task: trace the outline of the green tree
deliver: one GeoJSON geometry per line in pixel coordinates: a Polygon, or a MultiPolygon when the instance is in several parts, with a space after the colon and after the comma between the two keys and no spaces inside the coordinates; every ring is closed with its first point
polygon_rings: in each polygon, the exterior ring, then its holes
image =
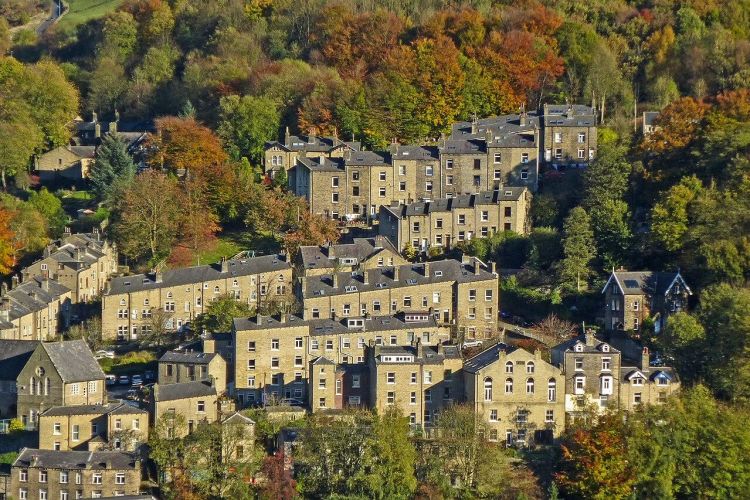
{"type": "Polygon", "coordinates": [[[62,233],[69,219],[62,206],[62,202],[58,197],[51,193],[43,186],[38,192],[32,191],[29,197],[29,204],[35,208],[46,220],[50,235],[54,238],[59,237],[62,233]]]}
{"type": "Polygon", "coordinates": [[[129,186],[135,177],[136,167],[127,149],[127,143],[118,135],[106,135],[97,151],[97,155],[94,164],[90,169],[89,178],[98,197],[111,205],[124,189],[129,186]]]}
{"type": "Polygon", "coordinates": [[[234,318],[247,317],[251,315],[252,311],[249,305],[245,302],[239,301],[229,294],[225,294],[210,302],[210,303],[204,312],[197,316],[195,323],[196,331],[200,333],[207,332],[213,333],[220,332],[231,332],[234,318]]]}
{"type": "Polygon", "coordinates": [[[218,133],[230,155],[236,160],[246,156],[256,163],[260,163],[266,142],[273,140],[277,137],[280,126],[280,114],[274,101],[266,97],[242,96],[233,95],[222,98],[220,102],[220,117],[218,133]]]}
{"type": "Polygon", "coordinates": [[[654,238],[668,251],[676,251],[684,246],[689,227],[689,205],[703,189],[702,184],[695,176],[681,178],[679,183],[671,187],[659,200],[654,206],[651,213],[652,223],[651,227],[654,238]]]}
{"type": "Polygon", "coordinates": [[[583,200],[585,208],[590,209],[602,204],[607,200],[622,200],[628,188],[628,183],[632,168],[625,156],[626,151],[621,147],[614,145],[606,145],[599,148],[596,159],[591,163],[584,173],[584,186],[585,192],[583,200]]]}
{"type": "Polygon", "coordinates": [[[706,348],[706,333],[704,327],[696,317],[685,312],[679,312],[668,317],[665,330],[658,339],[658,345],[663,349],[664,353],[674,359],[675,367],[684,381],[694,381],[700,379],[705,370],[706,348]]]}
{"type": "Polygon", "coordinates": [[[374,465],[369,475],[370,491],[368,495],[373,498],[388,499],[407,499],[412,498],[417,486],[414,470],[416,451],[410,439],[408,419],[404,417],[397,408],[389,408],[382,415],[377,416],[372,430],[374,465]]]}
{"type": "Polygon", "coordinates": [[[281,166],[276,173],[273,179],[273,185],[286,191],[288,182],[288,178],[285,167],[281,166]]]}
{"type": "Polygon", "coordinates": [[[630,212],[626,202],[616,199],[605,199],[602,203],[590,208],[590,221],[596,243],[597,252],[603,263],[605,268],[621,265],[626,262],[629,252],[632,235],[629,223],[630,219],[630,212]]]}
{"type": "Polygon", "coordinates": [[[593,232],[591,228],[591,219],[583,207],[577,207],[571,210],[563,225],[563,258],[561,262],[559,271],[561,281],[569,286],[574,284],[576,290],[580,291],[582,282],[586,282],[592,272],[589,266],[596,255],[596,250],[593,232]]]}
{"type": "Polygon", "coordinates": [[[9,25],[7,21],[4,17],[0,17],[0,55],[3,55],[7,53],[11,46],[11,36],[10,29],[9,25]]]}

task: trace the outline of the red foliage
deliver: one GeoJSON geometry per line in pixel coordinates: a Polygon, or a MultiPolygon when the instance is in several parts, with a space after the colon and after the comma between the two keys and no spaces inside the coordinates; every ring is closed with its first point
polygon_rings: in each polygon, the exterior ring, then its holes
{"type": "Polygon", "coordinates": [[[296,482],[292,476],[292,471],[285,466],[285,458],[283,453],[278,452],[272,456],[265,457],[261,470],[265,480],[260,490],[260,495],[263,500],[287,500],[300,497],[296,490],[296,482]]]}

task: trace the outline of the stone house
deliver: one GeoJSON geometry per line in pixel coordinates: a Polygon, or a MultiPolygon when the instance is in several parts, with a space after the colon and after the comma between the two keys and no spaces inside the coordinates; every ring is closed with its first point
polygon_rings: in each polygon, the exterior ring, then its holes
{"type": "Polygon", "coordinates": [[[387,207],[381,207],[378,229],[381,236],[387,237],[398,249],[403,250],[408,243],[419,251],[426,252],[433,247],[449,249],[457,243],[479,237],[487,237],[499,231],[512,231],[522,234],[528,234],[531,228],[529,214],[531,203],[531,194],[526,187],[506,187],[499,190],[414,203],[387,207]]]}
{"type": "Polygon", "coordinates": [[[393,185],[391,199],[391,203],[407,204],[412,202],[444,196],[443,177],[440,166],[440,152],[437,146],[401,145],[393,142],[389,149],[392,168],[392,177],[393,185]]]}
{"type": "Polygon", "coordinates": [[[185,428],[173,428],[174,436],[179,437],[192,433],[198,424],[216,422],[219,418],[219,411],[216,387],[206,383],[197,381],[162,385],[157,383],[153,387],[151,398],[151,413],[152,425],[154,425],[167,414],[184,416],[185,422],[185,428]]]}
{"type": "Polygon", "coordinates": [[[624,330],[638,332],[646,319],[651,318],[654,322],[654,329],[657,334],[665,327],[668,316],[686,309],[691,291],[679,272],[661,272],[641,271],[637,272],[613,271],[601,292],[605,297],[605,328],[610,331],[624,330]]]}
{"type": "Polygon", "coordinates": [[[89,171],[94,161],[96,150],[96,146],[74,146],[68,145],[61,146],[35,157],[34,164],[34,168],[42,183],[46,183],[59,181],[78,182],[88,178],[89,171]]]}
{"type": "Polygon", "coordinates": [[[294,303],[292,284],[292,267],[283,255],[270,255],[244,259],[225,260],[216,265],[207,265],[113,278],[102,299],[102,333],[104,338],[121,340],[134,339],[141,335],[148,335],[154,327],[154,308],[167,312],[166,329],[180,331],[184,325],[193,321],[211,301],[226,293],[254,308],[267,308],[271,307],[288,308],[294,303]]]}
{"type": "Polygon", "coordinates": [[[141,461],[135,454],[116,451],[60,451],[23,448],[11,467],[9,497],[24,500],[38,499],[43,500],[72,500],[78,498],[103,498],[138,494],[140,490],[141,476],[141,461]]]}
{"type": "Polygon", "coordinates": [[[147,411],[122,402],[111,402],[103,404],[70,406],[57,406],[49,408],[39,415],[39,448],[46,450],[80,450],[97,451],[104,446],[111,449],[121,451],[137,451],[141,445],[148,441],[149,415],[147,411]]]}
{"type": "Polygon", "coordinates": [[[661,114],[657,111],[655,112],[643,112],[641,121],[642,127],[642,132],[643,136],[647,136],[654,132],[654,131],[660,127],[656,125],[656,118],[661,114]]]}
{"type": "Polygon", "coordinates": [[[17,377],[17,414],[25,425],[36,425],[38,415],[51,407],[100,404],[106,402],[105,375],[85,341],[81,340],[71,340],[59,342],[39,343],[17,377]]]}
{"type": "Polygon", "coordinates": [[[499,277],[494,268],[494,264],[487,266],[478,259],[472,258],[466,263],[450,259],[419,264],[413,264],[371,269],[355,273],[336,272],[326,275],[302,277],[300,293],[304,303],[303,319],[320,319],[404,313],[428,313],[434,316],[439,324],[450,325],[458,337],[474,338],[478,335],[489,337],[496,333],[499,302],[499,277]]]}
{"type": "MultiPolygon", "coordinates": [[[[241,405],[282,399],[311,400],[307,388],[311,386],[311,363],[332,363],[334,367],[366,362],[366,348],[370,343],[380,345],[407,345],[420,338],[426,345],[435,345],[449,339],[450,330],[438,324],[435,318],[425,313],[379,316],[358,316],[316,319],[305,319],[294,315],[275,317],[260,316],[234,319],[235,371],[235,391],[241,405]]],[[[349,377],[350,373],[343,371],[341,377],[349,377]]],[[[334,399],[328,399],[330,406],[334,399]]]]}
{"type": "Polygon", "coordinates": [[[543,162],[555,168],[562,166],[585,166],[595,158],[598,144],[595,112],[591,107],[583,105],[558,105],[544,104],[542,112],[542,148],[544,152],[543,162]]]}
{"type": "Polygon", "coordinates": [[[320,246],[301,246],[295,261],[295,269],[298,276],[312,276],[330,273],[336,270],[340,272],[352,272],[364,269],[407,264],[407,260],[402,257],[399,252],[389,239],[379,235],[373,238],[354,238],[352,243],[329,244],[320,246]]]}
{"type": "Polygon", "coordinates": [[[195,352],[191,351],[167,351],[158,361],[158,383],[162,385],[194,381],[209,382],[214,385],[218,394],[224,393],[227,388],[227,364],[222,356],[214,352],[195,352]]]}
{"type": "Polygon", "coordinates": [[[7,419],[16,417],[17,403],[17,382],[18,376],[25,366],[40,342],[20,340],[0,340],[0,419],[7,419]]]}
{"type": "Polygon", "coordinates": [[[463,399],[462,357],[458,347],[440,344],[434,347],[422,345],[417,339],[412,346],[373,346],[368,354],[370,407],[381,413],[390,406],[396,406],[408,417],[411,425],[418,428],[429,428],[442,409],[463,399]]]}
{"type": "Polygon", "coordinates": [[[533,442],[549,444],[563,432],[565,424],[565,379],[560,368],[542,359],[540,350],[532,353],[520,348],[496,343],[480,353],[465,361],[463,367],[465,398],[474,408],[487,428],[489,440],[494,441],[502,440],[508,445],[526,445],[533,442]]]}
{"type": "Polygon", "coordinates": [[[283,142],[277,141],[266,142],[263,161],[264,170],[272,179],[282,167],[289,171],[295,166],[297,159],[311,157],[341,158],[348,151],[359,151],[361,147],[360,143],[355,141],[347,142],[334,137],[317,136],[313,132],[304,137],[291,135],[287,126],[283,142]]]}
{"type": "Polygon", "coordinates": [[[333,411],[348,408],[368,408],[370,403],[369,369],[367,363],[345,363],[337,364],[322,355],[310,362],[308,384],[308,403],[311,413],[333,411]]]}
{"type": "Polygon", "coordinates": [[[255,430],[256,424],[253,420],[239,412],[234,412],[233,414],[225,418],[221,421],[222,431],[222,439],[221,456],[223,461],[232,460],[242,461],[248,457],[248,452],[254,448],[255,444],[255,430]]]}
{"type": "Polygon", "coordinates": [[[118,255],[116,246],[103,238],[98,228],[91,233],[81,233],[71,234],[66,227],[66,234],[59,240],[47,246],[44,250],[43,257],[22,270],[23,282],[35,277],[43,277],[55,280],[72,291],[72,300],[74,304],[88,302],[94,300],[103,292],[110,277],[118,271],[118,255]]]}
{"type": "Polygon", "coordinates": [[[619,404],[621,387],[620,378],[622,363],[622,357],[621,352],[610,345],[597,339],[590,331],[581,338],[571,339],[556,346],[551,349],[551,360],[552,364],[560,367],[565,378],[565,412],[574,417],[589,407],[601,412],[608,408],[619,404]]]}
{"type": "Polygon", "coordinates": [[[13,277],[13,289],[8,290],[4,282],[0,287],[0,339],[31,340],[55,340],[69,324],[71,316],[71,305],[72,291],[68,288],[51,279],[42,277],[35,277],[18,285],[17,277],[13,277]]]}
{"type": "Polygon", "coordinates": [[[667,398],[680,389],[680,382],[673,368],[661,366],[651,366],[649,348],[643,347],[639,361],[631,366],[620,366],[620,406],[627,410],[633,410],[640,405],[648,404],[652,405],[661,404],[667,401],[667,398]]]}

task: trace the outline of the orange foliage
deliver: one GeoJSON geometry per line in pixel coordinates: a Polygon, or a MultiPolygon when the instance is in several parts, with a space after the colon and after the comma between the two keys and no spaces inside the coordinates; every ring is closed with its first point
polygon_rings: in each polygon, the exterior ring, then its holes
{"type": "Polygon", "coordinates": [[[726,91],[716,96],[715,100],[716,104],[716,110],[729,118],[741,121],[750,121],[750,89],[745,88],[732,91],[726,91]]]}
{"type": "Polygon", "coordinates": [[[182,118],[171,116],[156,119],[157,135],[150,138],[149,144],[155,152],[151,159],[152,166],[157,167],[167,168],[175,172],[188,172],[192,175],[204,177],[210,174],[210,170],[226,162],[228,157],[222,147],[219,139],[211,130],[200,124],[194,118],[182,118]]]}
{"type": "Polygon", "coordinates": [[[656,121],[657,128],[644,139],[642,147],[647,152],[658,154],[679,150],[688,146],[695,138],[700,129],[702,120],[710,107],[707,103],[695,99],[691,97],[684,97],[670,104],[662,110],[656,121]]]}
{"type": "Polygon", "coordinates": [[[11,223],[14,216],[13,212],[0,208],[0,274],[9,274],[12,270],[15,263],[15,254],[18,249],[15,240],[15,234],[11,227],[11,223]]]}

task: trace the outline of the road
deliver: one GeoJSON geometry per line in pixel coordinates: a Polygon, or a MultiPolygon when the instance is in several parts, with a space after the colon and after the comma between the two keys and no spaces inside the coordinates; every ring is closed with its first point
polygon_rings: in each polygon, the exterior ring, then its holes
{"type": "Polygon", "coordinates": [[[518,325],[516,325],[502,321],[499,321],[500,326],[506,330],[506,332],[510,332],[524,337],[533,339],[543,343],[546,345],[550,345],[555,342],[550,339],[546,336],[539,335],[529,328],[525,328],[518,325]]]}
{"type": "Polygon", "coordinates": [[[63,0],[52,0],[50,8],[50,16],[43,22],[37,27],[36,31],[37,35],[41,35],[53,24],[68,11],[63,9],[64,7],[63,0]]]}

